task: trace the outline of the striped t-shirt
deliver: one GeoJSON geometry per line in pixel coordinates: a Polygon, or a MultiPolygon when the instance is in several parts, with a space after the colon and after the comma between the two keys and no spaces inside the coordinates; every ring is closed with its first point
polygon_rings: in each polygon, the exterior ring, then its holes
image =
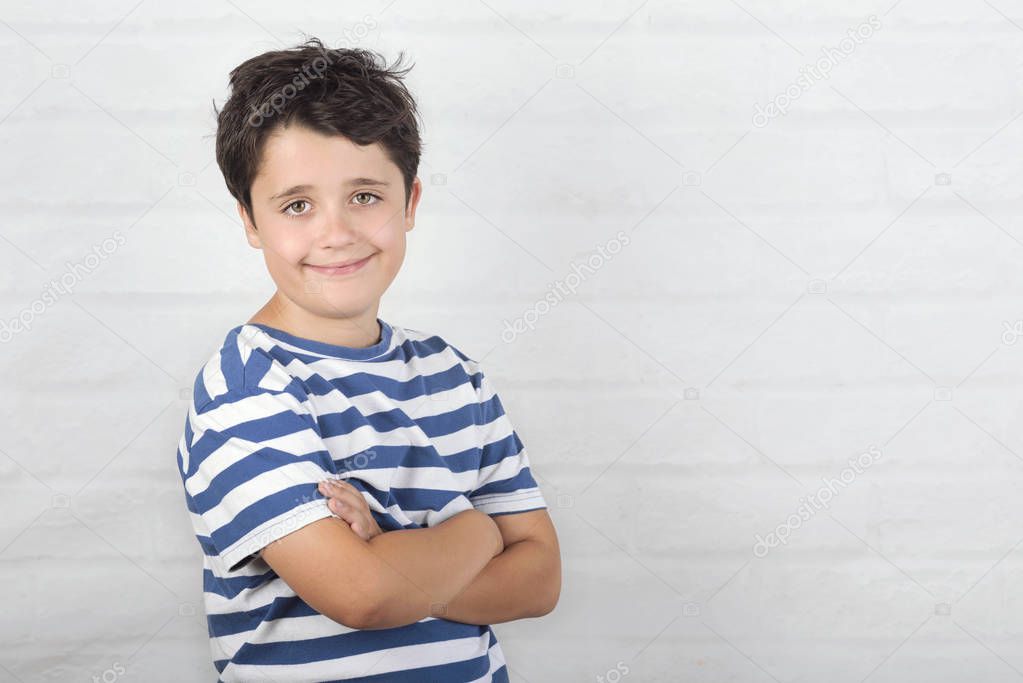
{"type": "Polygon", "coordinates": [[[213,662],[223,682],[298,681],[508,681],[504,657],[492,628],[431,617],[397,628],[361,630],[346,627],[309,607],[259,555],[265,545],[314,521],[333,515],[316,486],[321,480],[339,474],[361,491],[382,531],[429,527],[473,506],[491,516],[547,508],[530,468],[525,450],[481,365],[438,337],[378,320],[382,338],[369,348],[346,347],[299,337],[263,324],[249,323],[235,327],[198,373],[177,456],[188,511],[203,555],[203,591],[213,662]]]}

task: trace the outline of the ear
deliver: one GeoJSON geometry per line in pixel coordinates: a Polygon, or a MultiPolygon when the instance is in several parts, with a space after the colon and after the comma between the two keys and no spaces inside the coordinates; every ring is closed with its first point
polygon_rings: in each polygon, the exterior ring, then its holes
{"type": "Polygon", "coordinates": [[[253,248],[260,249],[262,248],[260,237],[258,232],[251,218],[242,203],[238,200],[237,207],[239,215],[242,220],[247,241],[253,248]]]}
{"type": "Polygon", "coordinates": [[[415,214],[422,192],[422,184],[418,175],[413,182],[409,200],[409,204],[406,208],[404,221],[406,233],[413,229],[415,221],[415,214]]]}

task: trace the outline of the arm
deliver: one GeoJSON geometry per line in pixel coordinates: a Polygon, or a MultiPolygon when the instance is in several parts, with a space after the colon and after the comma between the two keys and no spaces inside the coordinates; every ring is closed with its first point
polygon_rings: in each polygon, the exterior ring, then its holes
{"type": "Polygon", "coordinates": [[[560,551],[555,529],[546,509],[511,514],[497,515],[492,518],[499,528],[506,548],[486,566],[447,606],[444,618],[465,623],[485,625],[525,618],[544,616],[553,610],[559,599],[561,586],[561,572],[560,551]]]}
{"type": "Polygon", "coordinates": [[[496,524],[486,515],[475,510],[465,510],[435,527],[391,531],[364,542],[343,520],[332,517],[312,522],[264,548],[262,556],[275,572],[304,600],[317,611],[351,628],[378,629],[410,624],[430,615],[432,605],[448,603],[504,546],[496,524]]]}
{"type": "Polygon", "coordinates": [[[504,547],[499,529],[490,517],[475,510],[466,510],[433,527],[392,531],[375,536],[368,544],[385,564],[381,568],[385,581],[379,591],[375,609],[370,621],[370,628],[386,628],[408,624],[437,613],[434,606],[448,604],[504,547]]]}

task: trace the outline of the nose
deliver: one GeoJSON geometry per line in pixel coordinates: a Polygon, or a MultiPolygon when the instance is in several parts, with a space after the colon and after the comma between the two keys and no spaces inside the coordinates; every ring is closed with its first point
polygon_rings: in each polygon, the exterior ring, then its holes
{"type": "Polygon", "coordinates": [[[319,239],[321,245],[328,247],[337,247],[342,248],[360,241],[358,230],[354,227],[352,216],[340,208],[325,212],[324,219],[320,226],[319,239]]]}

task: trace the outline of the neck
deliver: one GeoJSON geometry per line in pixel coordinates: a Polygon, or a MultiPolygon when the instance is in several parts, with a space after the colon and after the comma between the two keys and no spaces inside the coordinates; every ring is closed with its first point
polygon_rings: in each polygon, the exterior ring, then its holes
{"type": "Polygon", "coordinates": [[[298,306],[292,302],[278,290],[274,295],[248,322],[264,324],[284,331],[296,336],[353,348],[365,348],[377,343],[381,340],[382,331],[377,320],[379,303],[355,315],[343,317],[328,317],[320,316],[298,306]]]}

